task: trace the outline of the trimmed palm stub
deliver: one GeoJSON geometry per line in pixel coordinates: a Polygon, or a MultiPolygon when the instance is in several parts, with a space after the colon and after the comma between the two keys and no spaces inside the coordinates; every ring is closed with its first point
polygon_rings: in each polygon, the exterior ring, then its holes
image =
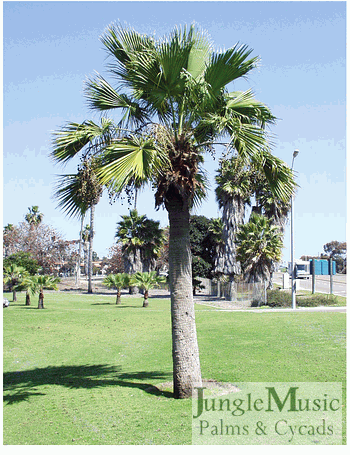
{"type": "MultiPolygon", "coordinates": [[[[251,90],[243,92],[228,92],[227,85],[244,76],[257,66],[258,57],[250,57],[252,51],[245,46],[236,45],[224,52],[215,52],[207,34],[193,27],[177,28],[164,38],[143,35],[130,28],[111,25],[101,39],[111,59],[109,64],[115,87],[99,75],[87,82],[86,95],[92,109],[99,111],[119,110],[121,121],[113,139],[104,147],[97,172],[103,184],[109,184],[117,194],[126,188],[135,189],[149,182],[155,189],[156,206],[165,206],[169,217],[169,281],[171,297],[174,397],[181,398],[191,396],[193,385],[201,383],[201,376],[192,287],[191,256],[189,230],[190,210],[205,196],[206,182],[203,167],[205,152],[214,152],[213,146],[219,141],[225,143],[230,153],[234,151],[247,161],[252,161],[263,169],[275,193],[289,198],[293,188],[291,171],[285,164],[270,153],[264,126],[274,122],[274,117],[266,106],[255,99],[251,90]]],[[[57,135],[52,156],[58,161],[66,161],[82,151],[78,141],[65,142],[66,127],[57,135]]]]}
{"type": "Polygon", "coordinates": [[[148,304],[149,291],[154,288],[159,286],[161,284],[166,282],[166,278],[162,276],[157,276],[157,271],[151,272],[142,272],[144,273],[138,272],[132,276],[132,283],[141,288],[144,292],[144,296],[143,307],[148,307],[149,303],[148,304]]]}
{"type": "Polygon", "coordinates": [[[117,290],[116,303],[117,305],[121,303],[121,290],[129,287],[130,283],[130,275],[126,273],[120,273],[116,274],[111,274],[104,278],[103,283],[105,285],[109,288],[115,289],[117,290]]]}

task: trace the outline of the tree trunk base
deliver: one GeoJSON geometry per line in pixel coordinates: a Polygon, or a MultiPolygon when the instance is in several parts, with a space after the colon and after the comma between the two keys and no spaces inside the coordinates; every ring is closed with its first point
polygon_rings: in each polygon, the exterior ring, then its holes
{"type": "Polygon", "coordinates": [[[193,388],[202,384],[195,320],[192,281],[190,236],[189,238],[190,227],[189,223],[190,217],[188,203],[175,198],[167,203],[166,207],[168,211],[170,228],[169,251],[169,278],[171,294],[172,345],[173,367],[174,398],[179,399],[191,397],[193,388]]]}

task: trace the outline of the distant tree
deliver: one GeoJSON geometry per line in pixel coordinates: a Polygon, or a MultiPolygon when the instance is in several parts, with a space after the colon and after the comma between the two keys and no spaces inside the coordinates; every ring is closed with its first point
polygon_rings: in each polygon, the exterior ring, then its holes
{"type": "Polygon", "coordinates": [[[329,257],[333,259],[336,263],[337,272],[340,273],[346,273],[346,242],[332,241],[328,243],[323,246],[325,253],[329,255],[329,257]]]}
{"type": "Polygon", "coordinates": [[[3,254],[4,258],[5,258],[15,253],[17,250],[19,238],[18,230],[16,226],[12,224],[9,224],[3,228],[3,254]]]}
{"type": "Polygon", "coordinates": [[[203,216],[193,215],[190,219],[190,239],[192,258],[192,280],[194,294],[200,287],[200,282],[199,278],[212,278],[215,266],[215,257],[218,246],[218,241],[221,241],[217,235],[216,229],[218,226],[216,222],[203,216]]]}
{"type": "Polygon", "coordinates": [[[121,300],[121,290],[129,287],[130,285],[130,281],[131,277],[129,274],[123,273],[120,273],[116,274],[111,274],[106,277],[103,281],[103,284],[109,288],[116,289],[117,293],[116,304],[120,304],[121,300]]]}
{"type": "Polygon", "coordinates": [[[13,250],[13,254],[20,252],[29,253],[31,258],[37,261],[40,268],[40,273],[47,274],[56,273],[67,256],[71,252],[72,242],[64,240],[59,232],[50,226],[43,223],[39,224],[33,229],[29,223],[25,222],[20,222],[16,228],[17,243],[13,250]]]}
{"type": "Polygon", "coordinates": [[[30,253],[22,251],[18,251],[10,256],[4,258],[3,262],[3,266],[7,266],[11,264],[14,264],[18,266],[22,267],[27,271],[29,275],[35,275],[38,271],[40,266],[39,265],[36,259],[34,259],[30,253]]]}
{"type": "Polygon", "coordinates": [[[156,270],[151,272],[138,272],[131,277],[131,283],[141,288],[144,292],[144,296],[143,307],[148,307],[148,303],[149,291],[154,288],[158,286],[162,283],[165,283],[166,281],[165,277],[161,276],[157,276],[156,270]]]}
{"type": "Polygon", "coordinates": [[[125,271],[124,267],[123,252],[122,250],[123,246],[121,243],[118,243],[109,248],[108,256],[107,258],[103,258],[102,263],[102,269],[106,271],[107,274],[111,274],[124,273],[125,271]]]}
{"type": "Polygon", "coordinates": [[[280,261],[283,244],[281,237],[282,235],[279,229],[264,216],[253,212],[248,223],[242,225],[238,233],[236,234],[237,258],[241,263],[245,280],[248,282],[260,282],[270,279],[271,271],[271,264],[280,261]]]}

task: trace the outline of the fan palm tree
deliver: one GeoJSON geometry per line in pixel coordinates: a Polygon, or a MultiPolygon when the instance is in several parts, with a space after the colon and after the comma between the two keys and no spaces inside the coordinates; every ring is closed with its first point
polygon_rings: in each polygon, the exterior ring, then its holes
{"type": "Polygon", "coordinates": [[[147,219],[145,215],[139,215],[137,210],[131,210],[129,215],[121,215],[122,220],[117,225],[116,239],[122,243],[123,247],[122,249],[124,258],[124,266],[126,273],[133,274],[137,272],[142,272],[142,268],[141,250],[143,246],[142,230],[145,220],[147,219]]]}
{"type": "Polygon", "coordinates": [[[61,280],[57,277],[50,276],[46,275],[36,275],[33,279],[34,283],[33,284],[33,290],[34,288],[36,293],[39,289],[38,309],[44,309],[44,289],[49,289],[56,290],[58,289],[57,285],[60,281],[61,280]]]}
{"type": "Polygon", "coordinates": [[[120,273],[116,274],[111,274],[105,277],[103,281],[103,284],[107,286],[108,288],[112,288],[117,290],[116,304],[120,304],[121,300],[121,290],[125,288],[128,288],[130,284],[130,275],[126,273],[120,273]]]}
{"type": "Polygon", "coordinates": [[[224,248],[220,249],[216,259],[216,264],[215,269],[216,273],[227,275],[233,282],[233,277],[240,274],[240,265],[236,257],[236,251],[235,236],[241,226],[244,222],[245,209],[246,205],[250,203],[251,187],[250,171],[242,157],[238,156],[234,156],[229,160],[222,160],[219,169],[215,178],[217,185],[215,190],[216,196],[219,206],[222,210],[223,234],[223,238],[224,248]]]}
{"type": "Polygon", "coordinates": [[[141,236],[143,240],[143,245],[141,251],[141,255],[143,267],[143,272],[150,272],[156,270],[156,261],[160,254],[166,238],[164,230],[160,227],[160,223],[161,222],[146,218],[143,223],[141,232],[141,236]]]}
{"type": "MultiPolygon", "coordinates": [[[[260,171],[255,174],[254,185],[253,183],[255,201],[256,205],[253,207],[253,211],[263,215],[270,220],[271,224],[277,227],[281,234],[282,239],[285,231],[285,227],[290,209],[290,199],[286,201],[275,196],[270,189],[265,177],[260,171]]],[[[273,273],[276,269],[277,263],[271,263],[270,278],[268,289],[272,289],[273,285],[272,278],[273,273]]]]}
{"type": "Polygon", "coordinates": [[[156,259],[159,254],[165,239],[163,231],[160,227],[160,223],[146,217],[146,215],[140,215],[135,209],[130,211],[130,215],[123,215],[122,220],[118,224],[116,238],[123,244],[124,262],[124,267],[127,273],[132,274],[144,271],[148,272],[155,268],[156,264],[156,259]]]}
{"type": "Polygon", "coordinates": [[[24,267],[18,266],[14,264],[11,264],[4,267],[4,284],[8,284],[10,286],[10,290],[13,294],[13,302],[17,301],[17,293],[18,287],[22,281],[27,275],[28,277],[28,273],[24,267]]]}
{"type": "Polygon", "coordinates": [[[39,211],[39,207],[37,206],[31,206],[33,207],[28,207],[28,212],[25,216],[25,220],[29,223],[31,230],[32,230],[42,222],[43,218],[44,215],[40,212],[39,211]]]}
{"type": "MultiPolygon", "coordinates": [[[[170,228],[169,253],[169,276],[171,295],[174,395],[177,399],[191,396],[193,385],[201,383],[201,376],[192,291],[191,260],[189,229],[190,210],[205,194],[205,175],[202,166],[206,152],[212,152],[216,142],[225,143],[231,152],[235,150],[244,159],[262,167],[275,193],[289,198],[293,188],[291,171],[283,162],[272,155],[269,148],[265,125],[274,122],[274,117],[265,105],[255,100],[251,90],[243,92],[229,92],[227,85],[246,75],[257,65],[258,57],[250,57],[251,51],[245,46],[235,46],[223,52],[215,52],[206,34],[193,27],[180,29],[176,28],[168,37],[157,39],[140,34],[129,28],[111,25],[101,39],[112,61],[110,69],[117,84],[116,89],[100,75],[87,81],[86,95],[91,108],[98,111],[120,110],[122,116],[114,138],[103,150],[98,173],[103,183],[111,185],[117,193],[126,187],[135,188],[149,182],[154,186],[156,206],[164,206],[168,212],[170,228]]],[[[52,155],[56,161],[65,162],[81,151],[86,141],[79,138],[80,128],[84,128],[85,122],[81,125],[70,124],[56,133],[52,155]],[[72,135],[72,129],[79,134],[72,135]]]]}
{"type": "MultiPolygon", "coordinates": [[[[101,185],[95,174],[94,168],[96,165],[94,158],[85,159],[78,169],[77,174],[64,175],[60,177],[56,185],[56,192],[54,196],[58,199],[58,206],[67,212],[67,216],[79,216],[83,224],[83,219],[88,209],[90,210],[90,218],[89,233],[84,236],[88,238],[89,245],[88,256],[88,293],[92,293],[92,262],[94,227],[94,218],[95,208],[101,197],[103,190],[101,185]]],[[[80,237],[77,273],[80,272],[81,244],[84,234],[81,229],[80,237]]]]}
{"type": "Polygon", "coordinates": [[[40,290],[39,287],[37,276],[26,276],[21,282],[18,286],[18,290],[25,290],[26,292],[26,306],[30,306],[31,302],[31,296],[35,294],[40,290]]]}
{"type": "Polygon", "coordinates": [[[83,246],[84,254],[84,272],[87,277],[88,275],[89,266],[88,268],[89,245],[90,231],[90,226],[88,223],[83,229],[81,234],[83,246]]]}
{"type": "Polygon", "coordinates": [[[151,272],[138,272],[131,277],[132,283],[136,285],[144,291],[144,296],[143,307],[148,307],[148,303],[149,291],[154,288],[158,286],[162,283],[166,283],[166,278],[162,276],[157,276],[156,270],[151,272]]]}
{"type": "Polygon", "coordinates": [[[281,232],[273,223],[264,216],[253,212],[248,223],[242,225],[240,231],[236,234],[237,253],[237,257],[240,261],[243,269],[244,277],[247,282],[259,282],[269,280],[271,272],[271,264],[280,260],[283,245],[281,232]]]}

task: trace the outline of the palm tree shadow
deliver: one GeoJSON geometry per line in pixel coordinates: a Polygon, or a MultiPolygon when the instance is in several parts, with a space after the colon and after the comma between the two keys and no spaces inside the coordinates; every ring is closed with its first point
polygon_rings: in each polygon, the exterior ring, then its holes
{"type": "Polygon", "coordinates": [[[161,380],[168,379],[171,374],[158,371],[145,371],[126,373],[122,373],[121,368],[107,365],[70,365],[66,366],[50,366],[43,368],[36,368],[28,370],[4,373],[3,377],[4,395],[4,401],[8,404],[12,404],[28,400],[30,396],[45,395],[44,393],[37,392],[37,388],[44,385],[58,385],[74,389],[84,388],[89,389],[100,387],[113,386],[138,388],[150,394],[169,398],[173,397],[173,393],[159,390],[156,386],[144,381],[151,380],[161,380]]]}

